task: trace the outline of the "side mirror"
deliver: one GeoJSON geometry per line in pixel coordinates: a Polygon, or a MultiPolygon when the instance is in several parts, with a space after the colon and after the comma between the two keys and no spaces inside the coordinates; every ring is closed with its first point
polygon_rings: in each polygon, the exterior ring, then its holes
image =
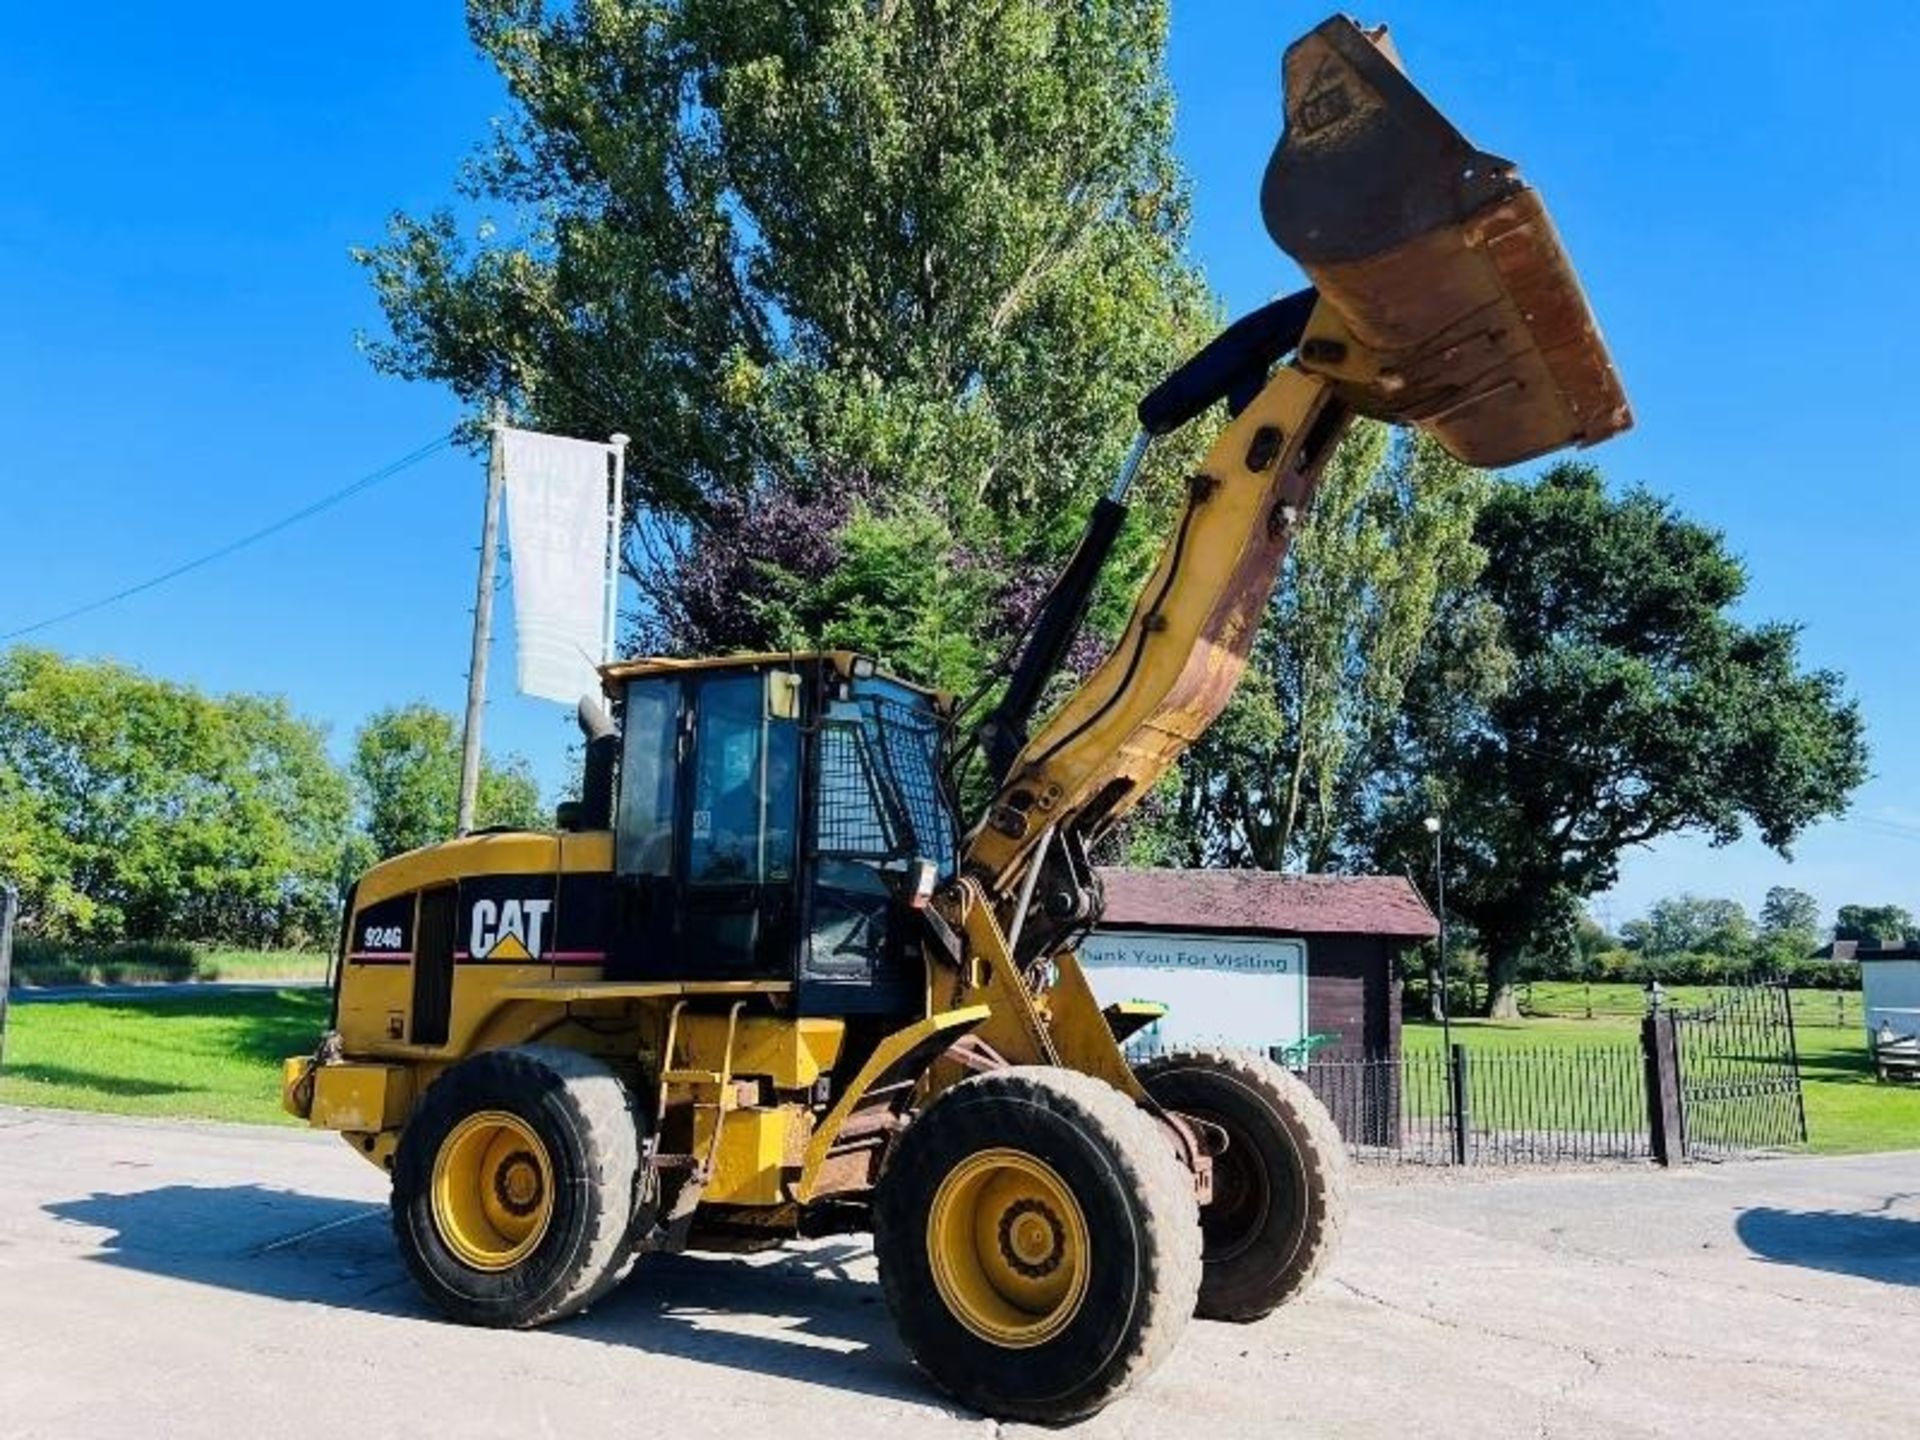
{"type": "Polygon", "coordinates": [[[920,856],[909,863],[904,876],[904,897],[909,907],[915,909],[925,909],[930,900],[938,879],[938,870],[934,861],[920,856]]]}
{"type": "Polygon", "coordinates": [[[767,713],[770,720],[799,720],[800,713],[801,676],[797,672],[775,670],[767,673],[767,713]]]}

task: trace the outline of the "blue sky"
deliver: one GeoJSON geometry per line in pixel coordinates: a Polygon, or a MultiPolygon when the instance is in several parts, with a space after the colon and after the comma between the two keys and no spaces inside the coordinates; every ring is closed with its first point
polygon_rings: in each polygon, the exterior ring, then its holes
{"type": "MultiPolygon", "coordinates": [[[[1920,529],[1909,423],[1920,387],[1907,355],[1920,313],[1907,267],[1920,239],[1920,143],[1907,103],[1920,17],[1902,4],[1452,4],[1397,0],[1363,16],[1390,22],[1410,71],[1480,146],[1516,158],[1546,193],[1604,324],[1640,419],[1635,432],[1594,455],[1612,477],[1650,485],[1726,533],[1753,573],[1747,615],[1801,621],[1807,659],[1842,670],[1869,717],[1875,774],[1846,820],[1810,832],[1791,866],[1752,842],[1717,851],[1681,837],[1632,856],[1604,911],[1617,923],[1679,888],[1757,902],[1768,884],[1799,884],[1824,902],[1896,900],[1920,911],[1920,743],[1908,718],[1914,620],[1907,552],[1920,529]]],[[[375,376],[353,344],[379,318],[347,247],[377,238],[388,211],[437,204],[501,98],[451,3],[341,10],[323,27],[300,7],[13,6],[0,56],[0,276],[0,536],[0,633],[189,560],[429,441],[457,417],[447,395],[375,376]]],[[[478,471],[466,456],[444,453],[298,527],[150,593],[32,637],[69,653],[111,656],[209,687],[278,691],[334,726],[336,749],[373,708],[419,696],[453,708],[461,701],[479,504],[478,471]]],[[[1326,13],[1319,5],[1175,0],[1172,59],[1181,152],[1195,183],[1194,253],[1232,310],[1299,283],[1258,224],[1257,179],[1276,133],[1279,50],[1326,13]]],[[[527,754],[550,785],[560,777],[572,725],[561,708],[510,696],[502,645],[487,739],[527,754]]]]}

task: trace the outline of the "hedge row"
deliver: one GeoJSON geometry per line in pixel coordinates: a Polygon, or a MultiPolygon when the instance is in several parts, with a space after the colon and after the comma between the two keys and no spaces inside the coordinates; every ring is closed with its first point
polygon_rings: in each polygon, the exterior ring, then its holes
{"type": "Polygon", "coordinates": [[[50,985],[182,981],[195,978],[202,952],[201,948],[185,942],[159,941],[132,941],[107,944],[82,944],[16,936],[13,951],[13,976],[15,983],[50,985]]]}
{"type": "Polygon", "coordinates": [[[16,985],[42,986],[158,983],[230,979],[271,980],[325,978],[328,956],[309,952],[237,950],[208,943],[153,941],[91,944],[15,937],[11,978],[16,985]]]}

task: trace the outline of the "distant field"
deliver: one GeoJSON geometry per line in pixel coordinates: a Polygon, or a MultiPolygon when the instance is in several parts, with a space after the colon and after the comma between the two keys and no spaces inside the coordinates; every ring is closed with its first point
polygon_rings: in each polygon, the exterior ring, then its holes
{"type": "MultiPolygon", "coordinates": [[[[1646,1010],[1645,988],[1632,983],[1593,983],[1562,981],[1535,983],[1521,990],[1522,1007],[1531,1018],[1591,1019],[1628,1018],[1637,1022],[1646,1010]]],[[[1842,1028],[1863,1025],[1860,990],[1821,990],[1808,988],[1792,990],[1795,1025],[1842,1028]]],[[[1662,989],[1666,1003],[1687,1006],[1705,1004],[1717,993],[1717,986],[1676,985],[1662,989]]]]}
{"type": "Polygon", "coordinates": [[[330,972],[331,956],[318,952],[217,950],[207,953],[196,966],[195,979],[207,981],[325,980],[330,972]]]}
{"type": "MultiPolygon", "coordinates": [[[[1920,1085],[1878,1083],[1867,1051],[1859,991],[1794,991],[1793,996],[1797,1046],[1801,1063],[1810,1148],[1817,1153],[1849,1153],[1920,1148],[1920,1085]]],[[[1636,1045],[1646,999],[1639,986],[1595,984],[1587,988],[1575,982],[1533,986],[1536,1008],[1549,1005],[1559,1014],[1513,1021],[1454,1019],[1454,1038],[1474,1051],[1636,1045]],[[1569,1013],[1582,1016],[1590,996],[1595,1019],[1568,1018],[1569,1013]]],[[[1440,1048],[1442,1027],[1428,1022],[1407,1021],[1402,1042],[1410,1049],[1440,1048]]],[[[1698,1004],[1714,994],[1712,987],[1674,987],[1665,993],[1672,1004],[1698,1004]]]]}
{"type": "Polygon", "coordinates": [[[180,945],[53,946],[24,943],[17,947],[12,967],[15,986],[63,986],[101,984],[175,983],[183,981],[270,981],[325,980],[331,959],[326,953],[307,951],[263,951],[180,945]]]}
{"type": "Polygon", "coordinates": [[[166,994],[124,1003],[83,1000],[19,1004],[10,1009],[0,1081],[0,1103],[157,1116],[294,1124],[278,1107],[278,1077],[281,1058],[312,1049],[329,1016],[329,996],[322,990],[272,990],[255,993],[166,994]]]}

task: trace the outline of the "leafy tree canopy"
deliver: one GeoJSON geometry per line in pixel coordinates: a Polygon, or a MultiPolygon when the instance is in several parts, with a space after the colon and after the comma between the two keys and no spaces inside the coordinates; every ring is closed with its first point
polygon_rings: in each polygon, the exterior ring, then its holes
{"type": "Polygon", "coordinates": [[[1764,938],[1792,943],[1810,951],[1817,942],[1821,928],[1819,904],[1815,897],[1805,891],[1785,886],[1775,886],[1766,891],[1759,917],[1761,934],[1764,938]]]}
{"type": "Polygon", "coordinates": [[[1683,894],[1655,901],[1645,918],[1628,921],[1622,928],[1622,937],[1629,948],[1654,957],[1688,954],[1705,954],[1726,957],[1745,957],[1755,935],[1751,918],[1737,901],[1683,894]]]}
{"type": "Polygon", "coordinates": [[[1807,824],[1844,811],[1868,764],[1861,716],[1834,672],[1800,669],[1793,626],[1742,623],[1730,613],[1747,586],[1744,571],[1719,534],[1680,516],[1670,504],[1642,490],[1611,496],[1592,466],[1561,463],[1533,483],[1502,482],[1481,514],[1475,537],[1487,555],[1474,595],[1498,621],[1491,635],[1464,624],[1436,626],[1391,744],[1381,752],[1379,799],[1367,816],[1375,862],[1394,868],[1424,843],[1418,816],[1436,804],[1447,812],[1450,898],[1474,924],[1488,953],[1496,1008],[1510,1003],[1513,968],[1523,951],[1566,945],[1581,899],[1612,885],[1624,849],[1685,829],[1728,844],[1749,828],[1782,854],[1807,824]]]}
{"type": "MultiPolygon", "coordinates": [[[[366,863],[453,837],[457,821],[461,743],[453,716],[422,701],[377,712],[357,733],[351,767],[371,855],[356,857],[366,863]]],[[[476,826],[547,827],[537,786],[526,760],[512,755],[499,764],[484,760],[475,813],[476,826]]]]}
{"type": "MultiPolygon", "coordinates": [[[[1124,446],[1134,402],[1214,318],[1204,285],[1182,257],[1188,198],[1172,154],[1164,0],[974,5],[957,0],[579,0],[469,0],[469,31],[506,83],[513,111],[468,168],[461,188],[481,221],[466,228],[449,211],[395,218],[386,242],[361,252],[392,328],[371,354],[389,372],[446,383],[471,404],[506,397],[525,421],[566,434],[632,434],[627,564],[648,598],[641,642],[681,651],[854,640],[922,680],[965,685],[1003,641],[1013,572],[1059,561],[1124,446]]],[[[1177,446],[1155,473],[1177,475],[1177,446]]]]}
{"type": "Polygon", "coordinates": [[[0,870],[21,889],[23,928],[53,938],[217,938],[254,945],[323,942],[329,934],[350,807],[346,781],[327,759],[322,728],[295,717],[283,699],[250,695],[212,696],[111,663],[68,660],[47,651],[22,648],[0,655],[0,870]]]}
{"type": "Polygon", "coordinates": [[[1892,944],[1907,940],[1920,939],[1920,927],[1907,909],[1897,905],[1870,905],[1850,904],[1839,907],[1834,938],[1872,944],[1892,944]]]}

